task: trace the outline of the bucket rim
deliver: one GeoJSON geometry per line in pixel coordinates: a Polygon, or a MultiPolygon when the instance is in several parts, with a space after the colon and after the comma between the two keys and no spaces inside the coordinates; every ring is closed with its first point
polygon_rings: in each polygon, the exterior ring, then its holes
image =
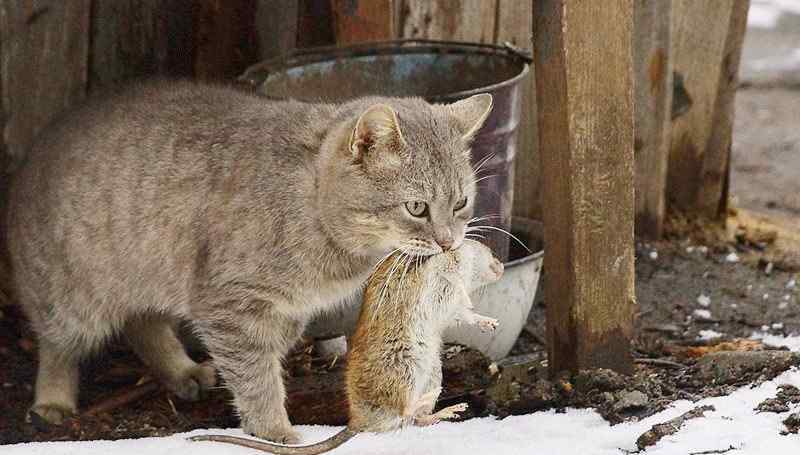
{"type": "MultiPolygon", "coordinates": [[[[271,72],[342,58],[353,58],[372,55],[392,55],[429,53],[454,54],[481,54],[497,56],[518,61],[523,68],[514,76],[496,83],[472,89],[432,96],[425,98],[433,102],[461,99],[472,95],[494,91],[516,84],[528,74],[532,59],[527,50],[518,48],[507,42],[502,45],[461,41],[434,40],[428,39],[400,39],[360,43],[344,46],[323,46],[295,49],[283,55],[256,63],[250,66],[238,77],[237,81],[256,89],[264,82],[271,72]]],[[[267,98],[284,99],[283,97],[272,97],[266,94],[267,98]]]]}

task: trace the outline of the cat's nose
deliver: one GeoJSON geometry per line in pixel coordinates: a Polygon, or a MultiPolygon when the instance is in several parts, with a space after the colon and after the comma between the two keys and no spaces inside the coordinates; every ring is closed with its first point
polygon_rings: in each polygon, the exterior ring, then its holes
{"type": "Polygon", "coordinates": [[[446,237],[448,238],[438,239],[436,240],[437,244],[441,247],[443,251],[448,251],[452,249],[454,243],[454,239],[451,237],[446,237]]]}

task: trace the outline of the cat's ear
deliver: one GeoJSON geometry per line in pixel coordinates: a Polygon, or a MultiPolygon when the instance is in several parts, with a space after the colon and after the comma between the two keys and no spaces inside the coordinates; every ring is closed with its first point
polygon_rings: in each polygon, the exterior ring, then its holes
{"type": "Polygon", "coordinates": [[[462,137],[466,140],[472,139],[473,137],[482,126],[492,110],[493,100],[492,95],[483,93],[485,94],[478,94],[466,99],[458,101],[447,106],[448,111],[456,119],[460,126],[463,133],[462,137]]]}
{"type": "Polygon", "coordinates": [[[358,119],[350,137],[349,148],[355,162],[361,162],[367,153],[376,146],[383,148],[388,147],[394,150],[398,150],[404,146],[404,141],[395,111],[389,106],[385,104],[375,104],[362,113],[358,119]]]}

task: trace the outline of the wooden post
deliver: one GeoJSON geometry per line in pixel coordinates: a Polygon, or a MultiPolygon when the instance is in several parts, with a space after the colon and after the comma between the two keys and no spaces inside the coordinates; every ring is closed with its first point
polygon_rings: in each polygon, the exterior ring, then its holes
{"type": "Polygon", "coordinates": [[[192,31],[192,2],[164,2],[160,0],[92,0],[90,49],[88,90],[92,91],[116,85],[129,79],[148,75],[191,76],[193,72],[192,31]]]}
{"type": "Polygon", "coordinates": [[[262,60],[279,56],[295,48],[297,44],[299,0],[258,0],[255,23],[256,23],[256,31],[259,47],[259,56],[262,60]]]}
{"type": "Polygon", "coordinates": [[[86,92],[89,34],[90,0],[70,1],[44,1],[36,2],[6,1],[0,2],[0,82],[2,104],[2,136],[0,140],[5,150],[16,158],[21,158],[22,154],[42,128],[64,109],[84,97],[86,92]]]}
{"type": "Polygon", "coordinates": [[[651,239],[659,239],[662,235],[665,210],[667,166],[670,142],[672,93],[673,89],[672,67],[670,55],[670,32],[671,2],[660,0],[635,0],[634,7],[635,138],[634,142],[636,173],[636,203],[635,214],[637,235],[651,239]]]}
{"type": "Polygon", "coordinates": [[[194,0],[193,5],[193,28],[194,74],[197,79],[228,81],[240,74],[248,66],[256,62],[258,53],[255,26],[257,4],[256,0],[194,0]]]}
{"type": "Polygon", "coordinates": [[[633,371],[629,349],[635,303],[634,291],[633,244],[634,238],[633,73],[632,50],[633,0],[608,0],[604,2],[563,0],[536,0],[533,12],[539,142],[544,184],[543,205],[546,259],[545,290],[549,363],[552,372],[597,367],[611,368],[623,372],[633,371]]]}
{"type": "Polygon", "coordinates": [[[737,75],[749,4],[749,0],[674,0],[672,19],[672,57],[675,71],[683,75],[685,87],[692,100],[691,109],[673,122],[668,172],[668,194],[672,205],[684,211],[696,212],[711,218],[719,218],[725,215],[727,204],[726,190],[733,118],[733,102],[738,79],[737,75]]]}
{"type": "Polygon", "coordinates": [[[428,0],[424,1],[414,0],[399,0],[403,2],[400,6],[399,30],[402,38],[422,38],[489,43],[494,42],[495,32],[495,18],[496,10],[494,1],[480,0],[428,0]]]}
{"type": "MultiPolygon", "coordinates": [[[[521,82],[523,104],[518,132],[518,144],[515,162],[513,210],[514,215],[540,220],[542,215],[541,204],[541,178],[536,117],[536,96],[534,70],[535,65],[531,64],[525,80],[521,82]]],[[[507,42],[524,49],[531,48],[533,1],[498,0],[495,29],[495,42],[500,45],[507,42]]]]}
{"type": "Polygon", "coordinates": [[[394,27],[394,0],[332,0],[334,24],[334,31],[337,45],[344,45],[361,42],[387,40],[394,38],[396,34],[394,27]]]}

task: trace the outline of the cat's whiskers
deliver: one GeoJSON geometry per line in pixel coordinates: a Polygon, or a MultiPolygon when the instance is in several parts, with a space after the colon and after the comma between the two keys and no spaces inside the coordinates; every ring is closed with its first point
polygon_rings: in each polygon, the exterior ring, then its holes
{"type": "Polygon", "coordinates": [[[509,237],[514,240],[525,249],[529,253],[533,253],[522,241],[512,234],[505,230],[494,226],[484,225],[480,226],[470,226],[466,228],[467,232],[491,230],[503,233],[509,237]]]}
{"type": "Polygon", "coordinates": [[[488,162],[496,156],[497,152],[488,155],[482,159],[476,164],[473,172],[477,175],[488,162]]]}

